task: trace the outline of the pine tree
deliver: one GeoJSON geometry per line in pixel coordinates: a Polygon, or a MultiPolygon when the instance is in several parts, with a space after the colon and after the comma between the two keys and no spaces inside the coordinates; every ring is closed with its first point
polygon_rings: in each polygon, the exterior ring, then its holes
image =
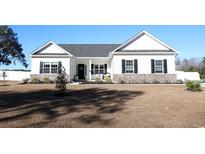
{"type": "Polygon", "coordinates": [[[56,80],[56,84],[55,88],[57,89],[57,94],[63,94],[65,92],[66,88],[66,82],[67,82],[65,77],[66,75],[66,73],[64,67],[60,67],[58,71],[58,75],[56,80]]]}
{"type": "Polygon", "coordinates": [[[18,38],[16,33],[8,26],[0,26],[0,65],[2,64],[7,65],[11,64],[13,62],[15,63],[16,60],[23,64],[24,67],[27,67],[28,65],[26,61],[25,55],[23,53],[22,45],[18,42],[18,38]]]}

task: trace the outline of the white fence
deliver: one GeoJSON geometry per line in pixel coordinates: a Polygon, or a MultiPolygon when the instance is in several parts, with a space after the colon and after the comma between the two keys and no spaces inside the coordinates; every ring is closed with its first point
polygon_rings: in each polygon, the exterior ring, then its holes
{"type": "Polygon", "coordinates": [[[198,72],[190,72],[176,71],[178,81],[179,80],[183,80],[181,81],[190,80],[200,80],[200,76],[198,72]]]}
{"type": "MultiPolygon", "coordinates": [[[[26,78],[30,78],[30,76],[31,72],[29,71],[30,72],[24,71],[5,71],[6,72],[6,76],[5,80],[12,81],[21,81],[26,78]]],[[[0,72],[0,80],[3,80],[3,76],[2,76],[4,71],[1,71],[0,72]]]]}

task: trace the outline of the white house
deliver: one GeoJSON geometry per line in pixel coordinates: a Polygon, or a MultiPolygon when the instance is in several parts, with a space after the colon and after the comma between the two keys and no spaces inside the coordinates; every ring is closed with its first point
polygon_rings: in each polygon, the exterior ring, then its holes
{"type": "Polygon", "coordinates": [[[50,41],[40,47],[30,54],[32,60],[31,73],[31,78],[36,77],[41,78],[48,77],[53,79],[57,76],[58,69],[61,65],[65,68],[67,76],[68,81],[72,81],[76,75],[79,79],[94,80],[98,76],[103,77],[103,75],[109,75],[114,82],[136,83],[151,82],[158,81],[163,83],[168,82],[176,82],[177,78],[175,67],[175,56],[177,55],[177,51],[171,47],[145,31],[143,31],[138,34],[124,43],[122,44],[57,44],[52,41],[50,41]]]}

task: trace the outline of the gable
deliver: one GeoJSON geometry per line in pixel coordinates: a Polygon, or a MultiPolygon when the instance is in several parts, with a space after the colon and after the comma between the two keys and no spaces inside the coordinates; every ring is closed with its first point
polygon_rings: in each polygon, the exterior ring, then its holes
{"type": "Polygon", "coordinates": [[[142,34],[141,36],[137,38],[133,41],[123,48],[123,50],[169,50],[169,49],[149,36],[146,34],[142,34]]]}
{"type": "Polygon", "coordinates": [[[48,42],[40,47],[38,48],[29,55],[32,56],[36,56],[40,55],[38,56],[45,55],[62,55],[73,56],[68,52],[70,51],[67,51],[62,48],[53,42],[51,41],[48,42]]]}
{"type": "Polygon", "coordinates": [[[158,39],[147,32],[145,31],[143,31],[141,32],[130,39],[123,44],[112,52],[114,55],[114,52],[122,52],[126,53],[127,52],[132,53],[136,52],[138,53],[142,52],[144,53],[153,52],[157,53],[158,52],[167,52],[175,54],[176,53],[177,55],[177,51],[168,45],[158,39]]]}

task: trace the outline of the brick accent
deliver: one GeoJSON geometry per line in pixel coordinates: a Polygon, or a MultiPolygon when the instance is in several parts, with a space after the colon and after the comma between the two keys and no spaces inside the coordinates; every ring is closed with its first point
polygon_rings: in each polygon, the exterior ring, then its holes
{"type": "MultiPolygon", "coordinates": [[[[43,81],[43,78],[48,77],[49,79],[54,81],[56,79],[57,75],[58,74],[31,74],[30,77],[31,81],[33,78],[37,78],[42,81],[43,81]]],[[[69,83],[70,81],[70,79],[69,74],[66,74],[66,78],[69,83]]]]}
{"type": "Polygon", "coordinates": [[[117,83],[123,83],[121,82],[128,83],[176,83],[177,78],[176,74],[113,74],[113,81],[117,83]]]}

